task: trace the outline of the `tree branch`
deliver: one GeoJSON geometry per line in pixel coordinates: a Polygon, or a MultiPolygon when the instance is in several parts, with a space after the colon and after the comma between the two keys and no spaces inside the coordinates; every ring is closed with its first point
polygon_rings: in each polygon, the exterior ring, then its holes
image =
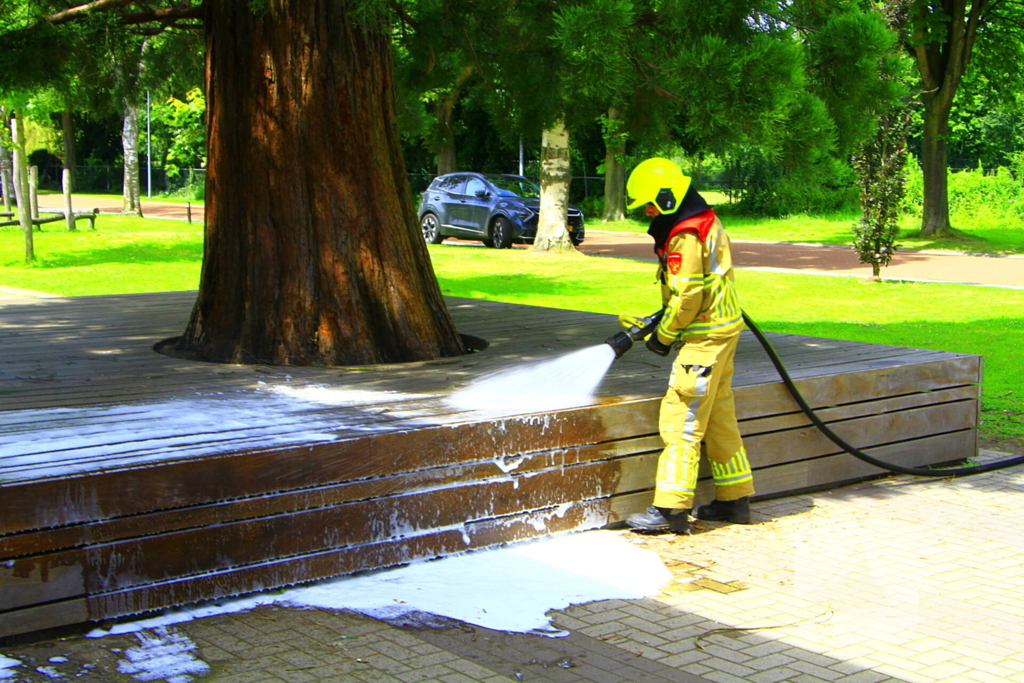
{"type": "Polygon", "coordinates": [[[122,8],[130,5],[138,0],[94,0],[91,2],[64,10],[45,17],[45,21],[53,25],[57,25],[69,22],[75,19],[92,13],[122,8]]]}
{"type": "Polygon", "coordinates": [[[190,7],[180,7],[156,9],[137,13],[126,14],[121,17],[121,22],[130,25],[153,22],[159,22],[163,24],[170,24],[183,19],[194,19],[201,20],[203,16],[203,10],[201,5],[190,7]]]}

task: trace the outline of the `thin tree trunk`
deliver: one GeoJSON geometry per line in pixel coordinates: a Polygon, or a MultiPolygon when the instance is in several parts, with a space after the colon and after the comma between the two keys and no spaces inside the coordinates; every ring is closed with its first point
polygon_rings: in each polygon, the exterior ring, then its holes
{"type": "Polygon", "coordinates": [[[473,76],[474,66],[468,65],[463,68],[456,78],[450,91],[443,94],[435,109],[437,121],[436,135],[438,148],[436,158],[438,175],[454,172],[458,171],[457,150],[455,136],[454,111],[461,94],[461,89],[467,80],[473,76]]]}
{"type": "Polygon", "coordinates": [[[244,2],[205,2],[208,162],[204,261],[198,298],[188,326],[175,345],[177,354],[219,362],[307,365],[342,365],[427,360],[465,352],[445,307],[417,221],[402,155],[396,121],[390,39],[386,31],[372,32],[351,15],[344,0],[276,0],[255,12],[244,2]]]}
{"type": "Polygon", "coordinates": [[[142,217],[139,173],[140,169],[138,148],[139,138],[138,120],[141,107],[131,103],[126,99],[124,103],[124,115],[122,137],[124,164],[124,179],[123,184],[122,215],[142,217]]]}
{"type": "Polygon", "coordinates": [[[61,115],[63,138],[63,150],[64,154],[63,167],[70,172],[70,188],[73,193],[76,186],[76,150],[74,128],[72,113],[69,109],[65,109],[61,115]]]}
{"type": "Polygon", "coordinates": [[[621,113],[616,107],[610,106],[607,116],[609,123],[605,131],[606,150],[604,184],[604,204],[602,216],[602,221],[607,222],[625,219],[625,160],[626,136],[607,128],[619,125],[611,122],[621,122],[621,113]]]}
{"type": "Polygon", "coordinates": [[[12,211],[12,195],[13,189],[12,166],[10,158],[10,154],[4,147],[0,152],[0,183],[2,183],[3,203],[5,213],[12,211]]]}
{"type": "Polygon", "coordinates": [[[950,109],[932,97],[924,96],[924,124],[921,161],[922,165],[924,194],[923,201],[922,235],[938,236],[951,234],[952,228],[949,215],[948,192],[948,155],[947,140],[950,109]]]}
{"type": "MultiPolygon", "coordinates": [[[[28,167],[28,192],[30,216],[33,221],[39,218],[38,193],[38,168],[34,165],[28,167]]],[[[41,231],[41,227],[36,227],[41,231]]],[[[24,133],[22,138],[24,142],[24,133]]]]}
{"type": "MultiPolygon", "coordinates": [[[[6,212],[11,212],[13,187],[12,168],[13,168],[11,151],[4,145],[0,144],[0,189],[2,189],[3,210],[6,212]]],[[[10,129],[11,122],[6,107],[0,106],[0,120],[10,129]]]]}
{"type": "Polygon", "coordinates": [[[34,240],[29,197],[29,189],[25,143],[24,125],[22,117],[15,113],[11,121],[12,140],[14,145],[13,154],[13,175],[16,199],[20,226],[23,231],[25,240],[25,262],[31,262],[35,260],[34,251],[34,240]]]}
{"type": "Polygon", "coordinates": [[[951,232],[948,204],[948,158],[947,147],[948,121],[953,102],[971,58],[979,30],[988,23],[986,18],[994,0],[948,1],[940,3],[914,2],[907,4],[907,47],[914,59],[924,87],[921,98],[925,109],[925,122],[922,143],[922,157],[924,196],[922,235],[943,235],[951,232]]]}
{"type": "Polygon", "coordinates": [[[538,227],[533,247],[534,251],[575,251],[567,229],[568,203],[571,175],[569,133],[562,121],[558,121],[550,128],[544,131],[542,137],[540,185],[541,189],[538,227]]]}
{"type": "Polygon", "coordinates": [[[454,134],[454,110],[457,94],[449,93],[442,97],[436,106],[435,113],[437,121],[438,150],[436,155],[437,169],[437,175],[441,175],[454,172],[458,170],[457,166],[456,145],[454,134]]]}

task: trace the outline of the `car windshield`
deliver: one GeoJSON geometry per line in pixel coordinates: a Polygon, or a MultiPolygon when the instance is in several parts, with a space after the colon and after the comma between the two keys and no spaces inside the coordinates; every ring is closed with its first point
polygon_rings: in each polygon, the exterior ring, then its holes
{"type": "Polygon", "coordinates": [[[488,180],[499,190],[499,194],[510,196],[517,196],[530,199],[539,198],[540,192],[539,187],[534,183],[524,178],[511,176],[488,176],[488,180]]]}

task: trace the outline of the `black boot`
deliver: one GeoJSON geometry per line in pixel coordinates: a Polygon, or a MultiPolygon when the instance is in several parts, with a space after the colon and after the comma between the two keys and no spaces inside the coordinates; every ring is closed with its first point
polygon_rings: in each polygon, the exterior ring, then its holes
{"type": "Polygon", "coordinates": [[[629,527],[645,531],[659,532],[670,531],[677,534],[690,534],[689,517],[690,509],[673,509],[651,506],[645,512],[632,514],[627,517],[626,523],[629,527]]]}
{"type": "Polygon", "coordinates": [[[747,496],[731,501],[723,501],[715,500],[710,504],[698,507],[695,515],[697,519],[712,521],[726,521],[739,524],[751,524],[752,520],[750,511],[749,498],[747,496]]]}

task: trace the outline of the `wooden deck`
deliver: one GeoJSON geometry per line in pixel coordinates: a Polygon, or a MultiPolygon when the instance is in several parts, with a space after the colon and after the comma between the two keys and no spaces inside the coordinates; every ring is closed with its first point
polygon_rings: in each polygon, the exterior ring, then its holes
{"type": "MultiPolygon", "coordinates": [[[[0,303],[0,636],[129,614],[448,554],[561,531],[600,527],[648,505],[658,452],[657,414],[670,363],[638,348],[614,363],[594,405],[536,414],[494,415],[500,404],[469,412],[455,410],[444,401],[453,389],[494,370],[596,344],[618,329],[614,317],[460,299],[448,300],[459,331],[489,340],[487,351],[455,359],[388,367],[304,368],[217,365],[177,360],[153,352],[154,343],[183,331],[194,297],[190,292],[0,303]]],[[[952,461],[976,454],[981,359],[975,356],[773,334],[773,342],[806,396],[838,433],[881,458],[910,466],[952,461]]],[[[736,402],[760,497],[876,476],[880,471],[842,453],[799,413],[755,339],[746,332],[737,355],[736,402]]],[[[705,476],[697,499],[709,499],[712,487],[705,476]]]]}

